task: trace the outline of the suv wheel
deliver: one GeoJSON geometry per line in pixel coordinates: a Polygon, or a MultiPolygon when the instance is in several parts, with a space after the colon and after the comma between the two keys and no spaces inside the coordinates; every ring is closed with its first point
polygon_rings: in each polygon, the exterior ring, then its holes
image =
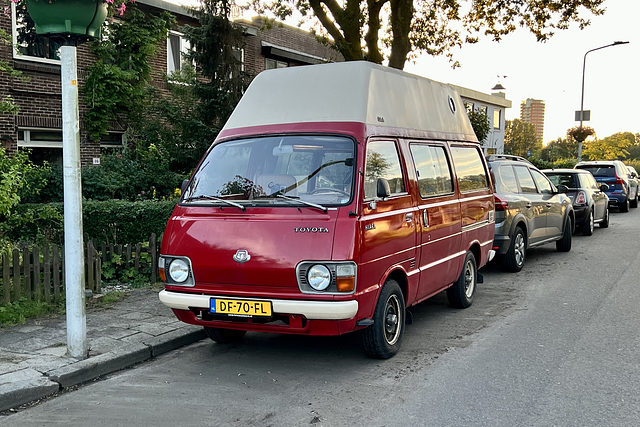
{"type": "Polygon", "coordinates": [[[513,272],[518,272],[523,268],[526,252],[526,242],[523,229],[520,227],[516,227],[515,232],[507,252],[503,258],[503,266],[505,270],[513,272]]]}
{"type": "Polygon", "coordinates": [[[629,212],[630,203],[628,198],[626,198],[625,201],[619,204],[619,208],[620,212],[629,212]]]}
{"type": "Polygon", "coordinates": [[[600,228],[608,228],[609,226],[609,210],[608,205],[605,209],[605,215],[603,219],[599,224],[600,228]]]}

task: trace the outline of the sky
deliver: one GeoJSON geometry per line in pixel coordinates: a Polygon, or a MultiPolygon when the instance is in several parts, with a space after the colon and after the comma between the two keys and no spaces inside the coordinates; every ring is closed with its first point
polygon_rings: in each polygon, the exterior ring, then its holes
{"type": "Polygon", "coordinates": [[[580,124],[575,120],[575,111],[580,110],[583,58],[586,51],[618,41],[629,41],[629,44],[614,46],[592,52],[587,55],[585,74],[584,109],[591,111],[591,120],[583,124],[594,128],[598,137],[602,138],[618,132],[640,133],[640,117],[637,108],[640,97],[640,46],[640,0],[606,0],[604,4],[607,10],[604,15],[594,16],[588,13],[592,24],[581,31],[576,24],[565,30],[560,30],[546,43],[536,42],[535,36],[524,29],[519,29],[499,42],[485,40],[473,45],[468,45],[454,52],[454,58],[463,65],[453,70],[446,58],[423,55],[413,64],[407,63],[404,71],[486,93],[499,82],[505,87],[506,98],[513,102],[512,108],[506,110],[506,119],[519,118],[521,102],[529,98],[545,101],[545,117],[544,140],[545,144],[560,137],[565,137],[567,129],[580,124]]]}

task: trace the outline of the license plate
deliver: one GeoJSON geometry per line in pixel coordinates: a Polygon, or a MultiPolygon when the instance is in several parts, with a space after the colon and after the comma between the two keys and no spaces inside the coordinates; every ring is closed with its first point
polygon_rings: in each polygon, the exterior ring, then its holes
{"type": "Polygon", "coordinates": [[[223,314],[239,316],[271,316],[272,314],[271,301],[265,301],[241,300],[229,299],[211,298],[210,303],[210,312],[216,314],[223,314]]]}

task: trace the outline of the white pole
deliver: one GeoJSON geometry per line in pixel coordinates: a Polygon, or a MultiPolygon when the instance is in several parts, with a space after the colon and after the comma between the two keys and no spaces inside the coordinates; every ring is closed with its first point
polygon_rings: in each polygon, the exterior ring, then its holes
{"type": "Polygon", "coordinates": [[[84,280],[84,264],[80,156],[79,119],[77,72],[77,59],[76,46],[65,46],[60,47],[61,67],[63,132],[63,156],[64,202],[65,271],[67,337],[67,349],[70,356],[79,359],[87,358],[86,322],[84,280]]]}

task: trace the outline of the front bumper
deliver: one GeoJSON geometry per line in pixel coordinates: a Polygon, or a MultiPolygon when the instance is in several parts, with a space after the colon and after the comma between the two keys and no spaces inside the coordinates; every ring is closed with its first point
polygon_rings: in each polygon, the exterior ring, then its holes
{"type": "MultiPolygon", "coordinates": [[[[243,298],[244,300],[271,301],[273,313],[285,315],[292,314],[301,315],[310,320],[343,320],[352,319],[358,311],[358,301],[354,300],[344,301],[322,301],[290,300],[259,298],[243,298]]],[[[229,298],[222,296],[182,293],[164,290],[159,293],[159,298],[161,302],[172,309],[183,310],[190,310],[194,309],[207,310],[209,309],[211,298],[229,298]]]]}

